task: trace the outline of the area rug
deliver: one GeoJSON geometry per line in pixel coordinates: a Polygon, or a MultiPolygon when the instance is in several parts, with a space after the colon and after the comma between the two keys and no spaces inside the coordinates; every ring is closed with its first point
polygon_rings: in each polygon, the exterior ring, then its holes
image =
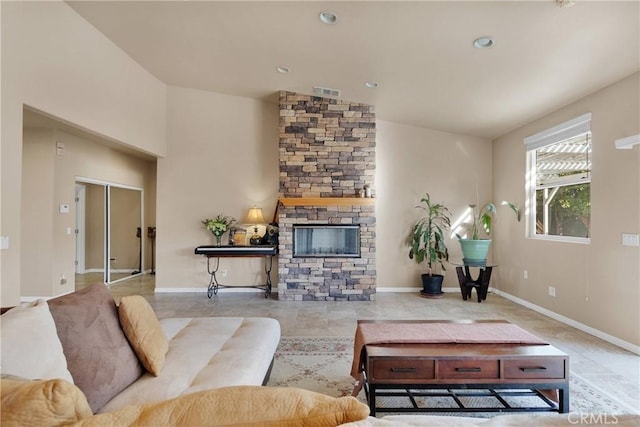
{"type": "MultiPolygon", "coordinates": [[[[335,397],[350,396],[355,382],[349,374],[353,355],[353,339],[349,337],[283,337],[275,355],[275,362],[268,385],[303,388],[335,397]]],[[[636,413],[618,400],[577,374],[570,373],[570,412],[619,414],[636,413]]],[[[411,407],[410,399],[403,397],[378,397],[379,407],[411,407]]],[[[451,398],[429,397],[418,399],[420,405],[425,405],[424,399],[428,399],[428,407],[446,408],[455,406],[451,398]]],[[[479,397],[469,397],[464,406],[473,407],[492,406],[491,398],[479,397]]],[[[520,397],[509,403],[516,407],[518,404],[539,406],[539,403],[532,403],[525,398],[520,397]]],[[[468,416],[495,416],[495,413],[483,412],[464,415],[468,416]]],[[[357,398],[366,403],[365,392],[361,391],[357,398]]],[[[445,412],[438,415],[450,414],[445,412]]]]}

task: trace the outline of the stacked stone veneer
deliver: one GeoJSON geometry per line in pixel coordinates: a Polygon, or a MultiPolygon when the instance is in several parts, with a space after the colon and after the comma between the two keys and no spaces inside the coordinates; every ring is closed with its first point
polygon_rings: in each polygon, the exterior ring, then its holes
{"type": "MultiPolygon", "coordinates": [[[[325,98],[288,92],[280,92],[280,196],[287,198],[330,197],[353,197],[367,185],[374,190],[375,166],[375,112],[373,106],[329,98],[325,98]]],[[[350,205],[322,205],[317,206],[280,206],[278,212],[280,230],[278,298],[284,300],[374,300],[376,285],[375,250],[375,206],[350,205]],[[360,224],[360,258],[329,258],[293,258],[293,224],[360,224]]]]}

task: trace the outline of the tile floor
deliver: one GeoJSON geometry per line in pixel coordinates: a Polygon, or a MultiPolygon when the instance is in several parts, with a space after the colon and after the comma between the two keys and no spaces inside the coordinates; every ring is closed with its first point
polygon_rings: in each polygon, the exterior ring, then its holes
{"type": "Polygon", "coordinates": [[[136,294],[145,296],[153,307],[159,317],[240,316],[260,316],[277,318],[280,322],[283,336],[353,336],[357,319],[505,319],[545,339],[551,344],[569,354],[572,372],[580,375],[623,403],[636,412],[640,413],[640,356],[634,354],[595,337],[493,294],[480,304],[473,300],[464,302],[458,293],[447,293],[443,299],[423,299],[416,293],[378,293],[374,302],[296,302],[265,299],[263,293],[235,292],[229,293],[222,289],[215,298],[208,299],[205,293],[154,293],[155,276],[145,275],[110,286],[110,290],[116,301],[122,296],[136,294]]]}

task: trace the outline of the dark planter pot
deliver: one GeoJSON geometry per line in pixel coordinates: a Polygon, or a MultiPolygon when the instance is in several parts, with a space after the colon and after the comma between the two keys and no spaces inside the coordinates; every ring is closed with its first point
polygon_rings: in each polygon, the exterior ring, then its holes
{"type": "Polygon", "coordinates": [[[421,292],[421,296],[428,298],[442,298],[444,294],[442,291],[442,284],[444,277],[443,275],[435,274],[430,275],[426,274],[422,274],[421,277],[422,277],[423,289],[421,292]]]}

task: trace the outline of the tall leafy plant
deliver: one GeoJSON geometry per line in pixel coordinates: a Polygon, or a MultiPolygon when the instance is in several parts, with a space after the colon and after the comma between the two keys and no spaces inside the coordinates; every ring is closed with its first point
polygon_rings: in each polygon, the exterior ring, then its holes
{"type": "MultiPolygon", "coordinates": [[[[491,202],[487,202],[476,212],[476,205],[469,205],[473,213],[473,224],[471,230],[471,240],[479,240],[480,226],[488,236],[491,234],[493,227],[493,223],[497,213],[496,205],[491,202]]],[[[503,201],[500,205],[506,205],[515,213],[518,221],[520,221],[520,212],[517,206],[511,202],[503,201]]],[[[460,238],[459,234],[457,238],[460,238]]]]}
{"type": "Polygon", "coordinates": [[[409,258],[414,260],[419,264],[426,261],[428,266],[428,275],[432,275],[433,269],[439,264],[442,270],[446,270],[444,265],[444,261],[448,261],[449,256],[445,241],[445,231],[450,229],[451,221],[450,217],[451,215],[450,211],[442,204],[432,202],[429,193],[426,193],[424,197],[420,200],[422,204],[415,207],[424,211],[424,216],[418,220],[412,228],[408,244],[410,247],[409,254],[409,258]]]}

